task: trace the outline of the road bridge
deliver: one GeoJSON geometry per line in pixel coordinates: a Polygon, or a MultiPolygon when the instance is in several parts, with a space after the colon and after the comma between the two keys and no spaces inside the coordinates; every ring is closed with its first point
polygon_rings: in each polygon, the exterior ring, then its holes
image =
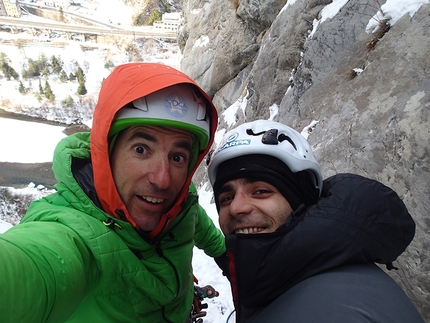
{"type": "MultiPolygon", "coordinates": [[[[17,18],[0,16],[0,25],[7,26],[12,30],[15,28],[32,28],[55,31],[75,33],[94,35],[106,37],[132,37],[133,39],[142,38],[153,38],[168,39],[172,40],[176,39],[176,33],[170,31],[166,31],[155,29],[151,26],[143,26],[139,27],[133,26],[125,26],[121,27],[113,26],[99,22],[99,26],[80,25],[74,24],[69,24],[53,21],[49,21],[46,19],[42,22],[35,20],[25,19],[25,17],[17,18]]],[[[52,10],[59,11],[55,8],[43,7],[44,10],[52,10]]],[[[74,14],[83,20],[84,17],[74,14]]],[[[68,11],[67,14],[71,14],[68,11]]],[[[92,22],[96,23],[98,22],[94,21],[92,22]]]]}

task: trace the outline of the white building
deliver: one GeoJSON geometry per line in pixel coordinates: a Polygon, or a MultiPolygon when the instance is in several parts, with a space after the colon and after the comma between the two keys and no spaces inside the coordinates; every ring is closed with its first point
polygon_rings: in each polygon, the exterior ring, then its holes
{"type": "Polygon", "coordinates": [[[21,16],[21,12],[18,1],[14,0],[0,0],[0,16],[20,17],[21,16]]]}
{"type": "Polygon", "coordinates": [[[181,17],[181,13],[176,12],[174,13],[164,13],[162,16],[162,20],[160,21],[155,21],[153,25],[154,29],[159,29],[164,31],[168,31],[175,32],[178,30],[180,22],[181,17]]]}

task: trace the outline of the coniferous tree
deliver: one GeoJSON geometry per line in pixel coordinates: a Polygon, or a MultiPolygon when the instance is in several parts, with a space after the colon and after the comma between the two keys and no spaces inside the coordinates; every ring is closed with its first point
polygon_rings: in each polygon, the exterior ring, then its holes
{"type": "Polygon", "coordinates": [[[48,59],[44,53],[41,53],[38,57],[38,59],[36,63],[38,67],[39,72],[41,73],[45,70],[47,69],[49,72],[49,66],[48,59]]]}
{"type": "Polygon", "coordinates": [[[39,78],[39,91],[40,95],[44,95],[45,94],[43,88],[41,84],[41,80],[39,78]]]}
{"type": "Polygon", "coordinates": [[[37,62],[30,58],[28,58],[28,68],[24,71],[23,69],[23,77],[28,78],[40,76],[41,72],[40,68],[39,70],[39,65],[37,62]]]}
{"type": "Polygon", "coordinates": [[[61,101],[61,104],[63,108],[70,108],[74,106],[74,101],[73,99],[69,94],[65,99],[61,101]]]}
{"type": "Polygon", "coordinates": [[[85,86],[85,82],[80,82],[78,88],[77,93],[80,95],[85,95],[87,92],[87,90],[85,86]]]}
{"type": "Polygon", "coordinates": [[[84,83],[85,81],[85,75],[81,67],[79,66],[76,72],[76,76],[79,84],[84,83]]]}
{"type": "Polygon", "coordinates": [[[11,78],[18,79],[19,77],[18,73],[10,66],[8,62],[4,61],[3,61],[0,66],[1,71],[2,71],[7,79],[10,80],[11,78]]]}
{"type": "Polygon", "coordinates": [[[44,88],[45,96],[48,100],[52,102],[53,101],[55,100],[55,96],[48,82],[49,81],[45,81],[45,86],[44,88]]]}
{"type": "Polygon", "coordinates": [[[154,25],[152,24],[156,21],[161,21],[162,19],[162,13],[160,11],[156,10],[154,10],[151,14],[148,20],[147,24],[150,25],[154,25]]]}
{"type": "Polygon", "coordinates": [[[28,79],[30,77],[28,72],[24,67],[21,72],[21,74],[24,79],[28,79]]]}
{"type": "Polygon", "coordinates": [[[42,76],[45,76],[46,77],[50,75],[51,73],[48,66],[45,66],[43,70],[42,71],[42,76]]]}
{"type": "Polygon", "coordinates": [[[25,94],[26,92],[26,90],[21,80],[19,83],[19,86],[18,90],[21,94],[25,94]]]}
{"type": "Polygon", "coordinates": [[[68,79],[67,75],[64,70],[61,70],[60,77],[59,77],[61,82],[65,83],[66,81],[67,83],[68,79]]]}
{"type": "Polygon", "coordinates": [[[110,60],[109,60],[105,62],[104,67],[107,69],[111,70],[115,67],[114,63],[110,60]]]}
{"type": "Polygon", "coordinates": [[[58,74],[62,72],[63,71],[62,69],[63,63],[60,58],[55,57],[57,56],[52,55],[51,58],[51,65],[52,71],[54,74],[58,74]]]}
{"type": "Polygon", "coordinates": [[[4,53],[0,53],[0,69],[8,80],[12,79],[13,77],[16,81],[19,77],[19,75],[18,74],[9,63],[9,59],[7,57],[4,53]]]}

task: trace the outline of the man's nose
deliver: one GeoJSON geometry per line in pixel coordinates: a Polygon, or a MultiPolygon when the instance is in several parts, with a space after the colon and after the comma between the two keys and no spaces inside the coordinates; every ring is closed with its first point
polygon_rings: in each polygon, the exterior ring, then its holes
{"type": "Polygon", "coordinates": [[[249,214],[252,210],[252,206],[249,202],[247,195],[242,192],[237,192],[234,197],[230,204],[230,212],[231,216],[233,216],[237,217],[243,215],[249,214]]]}
{"type": "Polygon", "coordinates": [[[150,182],[160,189],[164,189],[168,188],[171,184],[171,175],[170,164],[167,158],[158,158],[152,162],[151,167],[148,178],[150,182]]]}

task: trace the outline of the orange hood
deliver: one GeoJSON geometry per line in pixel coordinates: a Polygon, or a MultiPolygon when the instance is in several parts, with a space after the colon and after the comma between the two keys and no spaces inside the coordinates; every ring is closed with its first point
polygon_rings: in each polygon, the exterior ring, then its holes
{"type": "Polygon", "coordinates": [[[188,188],[191,182],[192,176],[212,145],[218,121],[217,111],[207,94],[190,77],[171,67],[156,63],[129,63],[117,67],[106,79],[103,83],[94,112],[90,141],[91,154],[94,176],[94,186],[104,211],[114,217],[118,217],[117,210],[122,210],[126,218],[135,228],[139,229],[127,210],[118,193],[113,178],[109,160],[108,133],[116,113],[124,106],[130,102],[164,88],[177,84],[184,83],[193,84],[209,102],[208,113],[210,120],[210,140],[205,150],[199,152],[196,164],[189,174],[184,186],[170,211],[163,215],[158,226],[149,235],[153,238],[165,230],[181,210],[181,206],[188,196],[188,188]]]}

